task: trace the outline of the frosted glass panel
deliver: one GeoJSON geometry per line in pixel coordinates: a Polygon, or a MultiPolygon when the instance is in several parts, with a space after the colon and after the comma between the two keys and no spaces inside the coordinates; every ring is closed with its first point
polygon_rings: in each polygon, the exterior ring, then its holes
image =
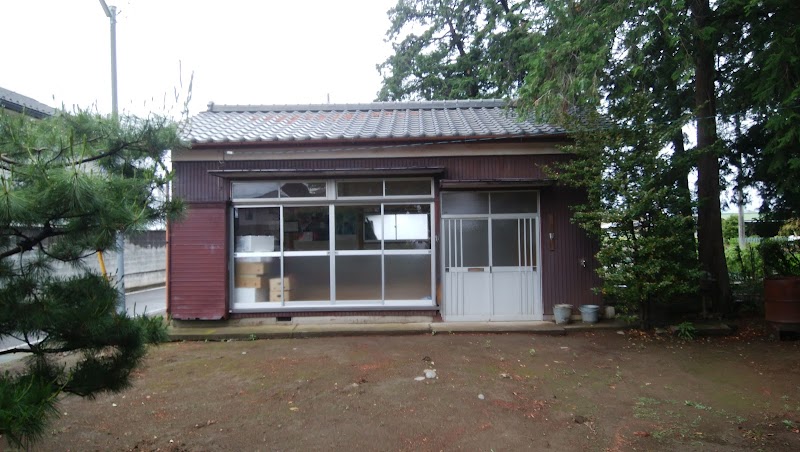
{"type": "Polygon", "coordinates": [[[279,194],[280,182],[260,182],[232,182],[232,198],[237,199],[270,198],[278,198],[279,194]]]}
{"type": "Polygon", "coordinates": [[[377,196],[376,197],[383,196],[383,181],[358,181],[354,182],[337,182],[337,195],[341,197],[377,196]]]}
{"type": "Polygon", "coordinates": [[[386,281],[385,296],[387,300],[431,300],[431,255],[385,255],[385,269],[386,281]]]}
{"type": "Polygon", "coordinates": [[[537,201],[536,192],[499,192],[491,194],[491,207],[492,213],[537,213],[537,201]]]}
{"type": "Polygon", "coordinates": [[[286,301],[330,301],[330,261],[328,256],[285,256],[284,261],[284,275],[288,282],[284,291],[286,301]]]}
{"type": "Polygon", "coordinates": [[[392,180],[394,181],[386,180],[386,196],[419,195],[431,195],[431,180],[392,180]]]}
{"type": "Polygon", "coordinates": [[[446,192],[442,194],[442,214],[446,215],[451,214],[489,214],[489,197],[488,193],[465,192],[446,192]]]}
{"type": "Polygon", "coordinates": [[[462,251],[463,255],[463,267],[489,267],[488,234],[488,220],[462,220],[462,241],[460,245],[463,245],[462,251]]]}
{"type": "Polygon", "coordinates": [[[461,239],[460,220],[452,219],[447,219],[442,221],[442,234],[445,245],[445,254],[444,258],[446,268],[460,267],[461,239]]]}
{"type": "Polygon", "coordinates": [[[377,301],[381,300],[381,256],[336,256],[336,297],[338,301],[357,300],[372,300],[377,301]]]}
{"type": "MultiPolygon", "coordinates": [[[[280,258],[276,257],[240,257],[235,259],[234,264],[234,280],[233,303],[270,303],[270,280],[279,276],[280,268],[280,258]]],[[[279,302],[281,300],[273,300],[279,302]]]]}

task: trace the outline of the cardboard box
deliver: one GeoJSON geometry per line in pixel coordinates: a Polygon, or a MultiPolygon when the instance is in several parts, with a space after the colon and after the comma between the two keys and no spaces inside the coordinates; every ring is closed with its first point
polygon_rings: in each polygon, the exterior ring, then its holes
{"type": "Polygon", "coordinates": [[[269,268],[269,264],[262,262],[241,262],[237,261],[235,264],[235,272],[236,276],[255,275],[263,275],[268,272],[269,268]]]}
{"type": "Polygon", "coordinates": [[[234,288],[234,302],[239,303],[267,302],[269,298],[269,294],[267,288],[234,288]]]}
{"type": "Polygon", "coordinates": [[[236,275],[234,283],[235,288],[254,288],[258,289],[262,288],[266,288],[266,283],[265,279],[261,276],[246,275],[242,276],[236,275]]]}
{"type": "Polygon", "coordinates": [[[291,295],[291,291],[287,290],[282,292],[279,290],[270,290],[269,295],[269,299],[271,302],[290,301],[292,300],[291,295]]]}
{"type": "Polygon", "coordinates": [[[269,278],[269,284],[270,292],[280,292],[281,289],[286,290],[291,290],[291,278],[287,276],[283,278],[283,287],[281,287],[281,278],[269,278]]]}

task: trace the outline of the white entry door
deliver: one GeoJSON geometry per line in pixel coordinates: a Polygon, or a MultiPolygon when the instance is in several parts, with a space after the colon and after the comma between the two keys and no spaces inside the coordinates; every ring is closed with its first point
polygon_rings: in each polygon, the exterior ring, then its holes
{"type": "Polygon", "coordinates": [[[442,218],[444,299],[443,316],[447,321],[512,321],[541,319],[541,305],[538,301],[538,275],[536,269],[536,245],[538,233],[535,215],[505,214],[497,215],[461,216],[442,218]]]}

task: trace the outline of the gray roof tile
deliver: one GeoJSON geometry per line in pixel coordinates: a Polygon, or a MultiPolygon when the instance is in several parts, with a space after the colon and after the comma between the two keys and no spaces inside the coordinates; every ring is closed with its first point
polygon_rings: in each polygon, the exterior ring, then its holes
{"type": "Polygon", "coordinates": [[[7,89],[0,87],[0,108],[6,108],[18,112],[23,113],[36,118],[41,118],[55,114],[55,109],[36,100],[7,89]]]}
{"type": "Polygon", "coordinates": [[[243,105],[209,105],[209,109],[191,118],[183,137],[193,144],[323,141],[347,141],[395,139],[438,139],[531,137],[564,134],[563,129],[545,124],[539,124],[526,120],[520,121],[513,108],[501,100],[461,100],[455,101],[405,102],[380,102],[360,104],[272,105],[257,106],[243,105]]]}

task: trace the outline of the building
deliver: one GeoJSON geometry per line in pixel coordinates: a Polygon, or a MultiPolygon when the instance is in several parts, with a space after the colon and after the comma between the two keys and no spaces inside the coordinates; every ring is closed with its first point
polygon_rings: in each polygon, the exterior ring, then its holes
{"type": "Polygon", "coordinates": [[[270,317],[285,320],[302,316],[339,316],[442,317],[447,321],[495,321],[551,319],[553,304],[599,304],[594,257],[598,244],[570,221],[570,206],[584,199],[579,191],[555,184],[547,168],[568,158],[557,146],[568,141],[563,129],[519,120],[502,100],[455,101],[288,106],[214,106],[190,119],[184,135],[192,147],[173,152],[174,194],[187,202],[188,218],[172,226],[168,248],[168,310],[172,318],[182,320],[270,317]]]}
{"type": "Polygon", "coordinates": [[[8,112],[23,114],[37,119],[41,119],[55,114],[55,109],[35,100],[4,88],[0,87],[0,108],[8,112]]]}

